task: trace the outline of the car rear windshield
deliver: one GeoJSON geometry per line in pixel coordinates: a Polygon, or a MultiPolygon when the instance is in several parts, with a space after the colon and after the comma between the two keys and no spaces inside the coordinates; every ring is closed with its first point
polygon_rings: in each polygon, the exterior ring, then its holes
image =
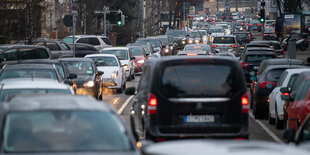
{"type": "Polygon", "coordinates": [[[134,47],[130,48],[131,57],[132,56],[143,56],[144,55],[142,49],[143,48],[137,47],[134,47]]]}
{"type": "Polygon", "coordinates": [[[167,36],[180,37],[185,37],[185,31],[180,31],[176,30],[178,31],[172,30],[168,30],[166,33],[167,36]]]}
{"type": "Polygon", "coordinates": [[[208,49],[208,47],[207,46],[199,45],[186,45],[184,49],[185,51],[192,50],[198,51],[196,50],[201,51],[199,50],[207,51],[208,49]]]}
{"type": "Polygon", "coordinates": [[[223,33],[224,32],[223,29],[209,29],[209,32],[214,33],[223,33]]]}
{"type": "Polygon", "coordinates": [[[5,152],[12,153],[18,153],[57,152],[104,151],[130,151],[134,149],[126,133],[125,127],[121,123],[115,115],[105,112],[90,111],[48,110],[42,111],[13,112],[7,114],[5,120],[3,136],[3,148],[5,152]]]}
{"type": "Polygon", "coordinates": [[[213,43],[224,44],[235,44],[235,39],[232,37],[215,37],[213,41],[213,43]]]}
{"type": "Polygon", "coordinates": [[[56,94],[54,93],[61,94],[71,94],[71,91],[68,89],[3,89],[0,93],[0,101],[7,101],[12,97],[16,95],[25,94],[49,94],[51,93],[56,94]]]}
{"type": "Polygon", "coordinates": [[[248,62],[260,62],[267,59],[271,59],[275,57],[272,55],[268,55],[256,54],[252,54],[250,55],[246,55],[245,61],[248,62]]]}
{"type": "Polygon", "coordinates": [[[96,66],[118,66],[118,64],[117,60],[113,57],[106,57],[100,56],[98,57],[89,57],[87,58],[91,58],[94,62],[96,66]]]}
{"type": "Polygon", "coordinates": [[[273,69],[268,72],[266,76],[267,81],[277,82],[279,79],[281,75],[287,68],[279,68],[277,69],[273,69]]]}
{"type": "Polygon", "coordinates": [[[65,66],[66,66],[70,73],[80,75],[92,75],[94,74],[94,70],[92,66],[92,63],[87,61],[67,61],[69,62],[64,62],[65,66]]]}
{"type": "Polygon", "coordinates": [[[127,50],[123,50],[119,49],[120,50],[103,50],[102,49],[101,54],[112,54],[116,56],[116,58],[117,56],[119,60],[127,60],[128,58],[128,52],[127,50]]]}
{"type": "Polygon", "coordinates": [[[139,39],[135,42],[138,43],[142,43],[140,42],[147,44],[145,43],[149,43],[155,48],[160,48],[160,44],[158,40],[159,39],[147,39],[139,40],[139,39]]]}
{"type": "Polygon", "coordinates": [[[14,78],[44,78],[49,79],[60,80],[57,78],[56,71],[51,69],[46,69],[26,68],[21,68],[19,69],[6,69],[2,70],[0,76],[0,80],[14,78]]]}
{"type": "Polygon", "coordinates": [[[238,36],[240,39],[249,39],[249,34],[247,33],[238,33],[234,35],[238,36]]]}
{"type": "Polygon", "coordinates": [[[182,65],[170,66],[166,67],[163,73],[161,80],[161,89],[164,95],[170,98],[179,97],[225,97],[233,95],[236,77],[233,73],[232,67],[227,65],[203,64],[190,64],[192,65],[186,64],[188,65],[182,65]]]}

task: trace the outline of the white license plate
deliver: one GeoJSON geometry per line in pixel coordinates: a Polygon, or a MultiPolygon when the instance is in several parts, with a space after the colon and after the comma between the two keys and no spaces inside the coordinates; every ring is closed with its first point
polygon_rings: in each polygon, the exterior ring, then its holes
{"type": "Polygon", "coordinates": [[[183,120],[187,123],[204,123],[208,122],[211,123],[215,121],[214,115],[187,115],[186,117],[185,115],[185,120],[183,120]]]}
{"type": "Polygon", "coordinates": [[[259,66],[254,66],[253,69],[259,69],[259,66]]]}

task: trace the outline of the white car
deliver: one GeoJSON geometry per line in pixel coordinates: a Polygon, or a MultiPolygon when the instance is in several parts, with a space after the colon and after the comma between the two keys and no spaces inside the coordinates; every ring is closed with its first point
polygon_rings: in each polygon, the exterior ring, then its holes
{"type": "Polygon", "coordinates": [[[116,56],[120,61],[125,70],[126,74],[126,77],[128,81],[129,81],[135,78],[134,61],[133,61],[135,58],[131,56],[131,55],[130,51],[128,47],[115,47],[111,48],[106,48],[100,51],[102,52],[99,53],[104,54],[112,54],[116,56]]]}
{"type": "Polygon", "coordinates": [[[51,79],[35,78],[10,78],[12,79],[7,79],[1,80],[0,87],[0,102],[8,101],[9,100],[13,97],[17,95],[38,94],[48,94],[52,93],[53,94],[70,94],[74,95],[75,94],[71,87],[69,85],[61,83],[56,80],[51,79]]]}
{"type": "Polygon", "coordinates": [[[105,73],[102,76],[102,84],[107,87],[112,89],[116,89],[120,92],[122,92],[126,87],[126,77],[124,67],[122,67],[121,63],[115,55],[109,54],[92,54],[90,55],[86,55],[85,58],[91,58],[94,62],[97,67],[98,71],[101,71],[105,73]]]}
{"type": "Polygon", "coordinates": [[[298,69],[288,69],[284,71],[280,77],[276,87],[273,90],[270,94],[269,97],[269,123],[271,124],[275,123],[277,129],[282,129],[284,126],[284,121],[283,123],[284,117],[284,110],[283,105],[284,107],[284,102],[281,98],[282,93],[280,91],[281,88],[284,87],[290,87],[296,78],[301,72],[306,71],[310,71],[310,68],[302,68],[298,69]]]}
{"type": "MultiPolygon", "coordinates": [[[[77,35],[74,37],[75,39],[75,43],[80,43],[89,44],[93,46],[99,51],[105,48],[112,47],[112,45],[110,41],[106,36],[100,35],[77,35]]],[[[69,36],[63,39],[63,41],[67,43],[71,43],[73,42],[73,36],[69,36]]]]}

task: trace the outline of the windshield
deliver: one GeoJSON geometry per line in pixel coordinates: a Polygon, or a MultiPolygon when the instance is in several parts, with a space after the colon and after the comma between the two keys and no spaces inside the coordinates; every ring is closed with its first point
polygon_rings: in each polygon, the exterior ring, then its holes
{"type": "Polygon", "coordinates": [[[232,76],[232,67],[224,65],[202,64],[195,64],[193,65],[184,65],[170,66],[165,69],[162,76],[161,81],[161,89],[164,94],[168,97],[197,97],[208,96],[210,97],[215,96],[220,97],[230,96],[233,92],[233,87],[235,83],[235,76],[232,76]]]}
{"type": "Polygon", "coordinates": [[[135,47],[131,48],[130,49],[131,56],[144,56],[142,49],[140,47],[136,48],[138,47],[135,48],[135,47]]]}
{"type": "Polygon", "coordinates": [[[0,101],[7,101],[12,97],[16,95],[25,94],[47,94],[51,93],[64,94],[71,94],[71,91],[68,89],[3,89],[0,93],[0,101]]]}
{"type": "Polygon", "coordinates": [[[46,111],[16,112],[8,113],[5,120],[3,138],[4,136],[3,144],[4,150],[9,153],[38,152],[58,152],[60,151],[65,152],[88,151],[127,151],[134,150],[126,134],[125,128],[118,119],[117,117],[112,114],[106,112],[86,111],[68,111],[60,110],[56,111],[44,110],[46,111]]]}
{"type": "Polygon", "coordinates": [[[32,69],[26,68],[23,68],[19,69],[7,69],[2,70],[0,76],[0,80],[14,78],[43,78],[50,79],[59,80],[57,77],[55,70],[49,69],[44,69],[30,68],[32,69]]]}
{"type": "Polygon", "coordinates": [[[149,43],[155,48],[160,48],[160,44],[158,40],[156,39],[146,39],[148,40],[144,39],[142,40],[138,40],[135,42],[139,43],[140,42],[145,43],[149,43]]]}
{"type": "Polygon", "coordinates": [[[209,49],[208,46],[194,45],[186,45],[184,49],[185,51],[190,50],[196,50],[194,51],[200,50],[207,51],[209,49]]]}
{"type": "Polygon", "coordinates": [[[191,37],[196,38],[200,37],[200,34],[197,32],[191,32],[191,37]]]}
{"type": "Polygon", "coordinates": [[[268,81],[277,82],[279,79],[281,75],[287,68],[278,68],[280,69],[275,69],[271,70],[268,72],[266,77],[268,81]]]}
{"type": "Polygon", "coordinates": [[[102,56],[98,57],[87,57],[92,59],[96,66],[119,66],[117,60],[113,57],[105,57],[102,56]]]}
{"type": "Polygon", "coordinates": [[[70,61],[68,62],[64,62],[65,65],[70,73],[76,74],[79,75],[90,75],[94,74],[94,72],[91,62],[83,61],[70,61]]]}
{"type": "Polygon", "coordinates": [[[214,33],[223,33],[224,32],[223,29],[209,29],[209,32],[214,33]]]}
{"type": "Polygon", "coordinates": [[[226,44],[234,44],[235,43],[235,39],[232,37],[215,37],[213,41],[213,43],[226,44]]]}
{"type": "Polygon", "coordinates": [[[208,34],[204,31],[199,31],[200,35],[205,36],[208,34]]]}
{"type": "Polygon", "coordinates": [[[174,31],[168,30],[166,33],[167,36],[180,37],[185,37],[185,31],[174,31]]]}
{"type": "Polygon", "coordinates": [[[245,33],[238,33],[234,35],[238,36],[240,39],[249,39],[249,34],[245,33]]]}
{"type": "Polygon", "coordinates": [[[168,45],[169,43],[168,39],[166,38],[159,38],[163,46],[164,45],[168,45]]]}
{"type": "Polygon", "coordinates": [[[275,57],[272,55],[264,55],[258,54],[256,55],[247,55],[245,59],[246,62],[260,62],[267,59],[271,59],[275,57]]]}
{"type": "Polygon", "coordinates": [[[103,50],[102,49],[101,54],[112,54],[116,56],[116,58],[117,56],[119,60],[127,60],[128,58],[128,52],[129,51],[120,49],[117,49],[113,50],[103,50]]]}

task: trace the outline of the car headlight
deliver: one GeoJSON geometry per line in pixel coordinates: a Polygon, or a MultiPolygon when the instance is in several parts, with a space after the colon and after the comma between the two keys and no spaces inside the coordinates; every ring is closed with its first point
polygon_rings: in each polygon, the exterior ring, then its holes
{"type": "Polygon", "coordinates": [[[137,63],[144,63],[146,61],[142,60],[138,60],[140,61],[137,61],[137,63]]]}
{"type": "Polygon", "coordinates": [[[111,75],[111,78],[117,78],[118,76],[118,71],[114,71],[111,75]]]}
{"type": "Polygon", "coordinates": [[[191,40],[189,40],[189,43],[193,43],[193,41],[191,40]]]}
{"type": "Polygon", "coordinates": [[[170,46],[170,49],[173,50],[173,46],[170,46]]]}
{"type": "Polygon", "coordinates": [[[127,64],[123,66],[125,70],[128,70],[128,65],[127,64]]]}
{"type": "Polygon", "coordinates": [[[182,41],[182,44],[186,44],[186,41],[182,41]]]}
{"type": "Polygon", "coordinates": [[[87,87],[93,87],[95,85],[94,81],[89,81],[83,84],[85,85],[82,86],[87,87]]]}
{"type": "Polygon", "coordinates": [[[169,49],[167,47],[165,50],[165,53],[168,53],[169,51],[169,49]]]}
{"type": "Polygon", "coordinates": [[[199,40],[195,40],[196,43],[199,43],[199,40]]]}

